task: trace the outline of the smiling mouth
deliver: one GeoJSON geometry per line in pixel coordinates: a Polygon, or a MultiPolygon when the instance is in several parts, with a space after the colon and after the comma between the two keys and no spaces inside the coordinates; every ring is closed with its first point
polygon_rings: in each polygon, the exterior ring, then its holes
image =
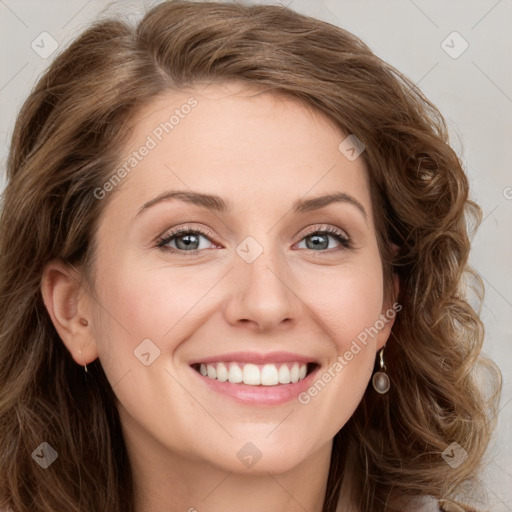
{"type": "Polygon", "coordinates": [[[228,382],[232,384],[242,384],[252,386],[276,386],[296,383],[302,380],[318,367],[318,363],[288,362],[273,364],[258,364],[235,362],[194,363],[190,366],[203,376],[221,382],[228,382]]]}

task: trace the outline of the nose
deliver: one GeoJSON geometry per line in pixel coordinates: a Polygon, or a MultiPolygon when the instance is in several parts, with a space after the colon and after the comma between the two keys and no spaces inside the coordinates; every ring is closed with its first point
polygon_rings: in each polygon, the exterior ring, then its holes
{"type": "Polygon", "coordinates": [[[245,324],[255,331],[267,332],[275,329],[294,324],[303,312],[305,308],[297,293],[297,285],[283,257],[265,247],[262,254],[253,262],[249,263],[237,255],[235,257],[235,269],[230,273],[231,287],[228,302],[225,309],[226,320],[233,325],[245,324]]]}

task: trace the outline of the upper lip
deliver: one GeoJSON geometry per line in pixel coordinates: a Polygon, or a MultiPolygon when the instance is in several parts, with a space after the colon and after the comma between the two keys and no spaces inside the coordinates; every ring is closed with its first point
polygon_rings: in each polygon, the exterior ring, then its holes
{"type": "Polygon", "coordinates": [[[200,363],[229,362],[240,362],[258,364],[266,364],[292,362],[315,363],[316,361],[313,357],[287,352],[272,352],[268,353],[248,352],[233,352],[231,353],[221,354],[213,356],[195,359],[189,362],[190,365],[200,363]]]}

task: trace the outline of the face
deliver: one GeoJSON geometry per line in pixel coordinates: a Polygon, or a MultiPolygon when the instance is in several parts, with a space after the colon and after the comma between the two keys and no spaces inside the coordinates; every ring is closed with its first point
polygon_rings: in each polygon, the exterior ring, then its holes
{"type": "Polygon", "coordinates": [[[377,350],[384,345],[393,321],[379,322],[391,306],[383,298],[383,278],[363,158],[350,159],[338,147],[347,136],[322,115],[289,98],[255,91],[235,82],[173,93],[157,99],[138,116],[126,153],[127,171],[95,193],[100,200],[109,200],[97,232],[91,326],[98,356],[117,397],[124,431],[139,443],[190,461],[201,461],[229,471],[249,471],[244,456],[262,454],[253,471],[284,471],[301,463],[327,445],[355,411],[370,380],[377,350]],[[339,193],[337,201],[316,199],[339,193]],[[373,336],[364,335],[371,327],[373,336]]]}

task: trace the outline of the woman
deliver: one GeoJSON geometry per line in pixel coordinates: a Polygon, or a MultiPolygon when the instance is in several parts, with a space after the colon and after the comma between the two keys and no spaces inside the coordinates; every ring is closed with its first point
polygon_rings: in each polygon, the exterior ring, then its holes
{"type": "Polygon", "coordinates": [[[467,283],[481,295],[481,279],[467,264],[470,243],[466,220],[480,221],[480,207],[469,199],[468,181],[448,140],[443,117],[410,81],[374,55],[363,42],[344,30],[280,7],[167,1],[151,10],[135,28],[116,20],[103,21],[86,30],[52,64],[22,107],[14,130],[1,220],[0,433],[0,503],[16,512],[61,510],[72,511],[324,511],[473,510],[466,490],[475,478],[495,421],[501,379],[495,364],[480,356],[484,326],[463,290],[467,283]]]}

